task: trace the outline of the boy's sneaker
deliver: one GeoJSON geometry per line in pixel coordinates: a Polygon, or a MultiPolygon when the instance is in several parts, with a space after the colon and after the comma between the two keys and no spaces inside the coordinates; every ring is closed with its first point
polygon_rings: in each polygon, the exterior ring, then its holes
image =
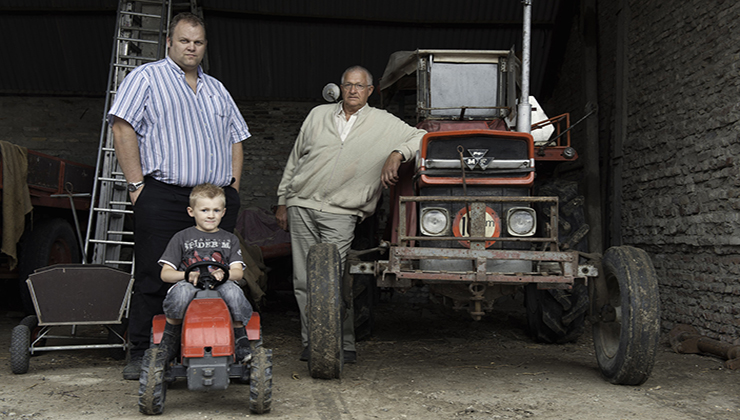
{"type": "Polygon", "coordinates": [[[237,362],[245,363],[251,360],[252,355],[248,337],[244,336],[237,339],[235,345],[235,355],[237,362]]]}

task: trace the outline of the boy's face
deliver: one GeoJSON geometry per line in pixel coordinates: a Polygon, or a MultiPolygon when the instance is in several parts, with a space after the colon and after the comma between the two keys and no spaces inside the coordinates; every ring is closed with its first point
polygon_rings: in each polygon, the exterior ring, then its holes
{"type": "Polygon", "coordinates": [[[195,203],[195,207],[188,207],[188,214],[195,219],[197,229],[204,232],[217,232],[219,224],[226,211],[222,197],[217,197],[215,198],[198,198],[195,203]]]}

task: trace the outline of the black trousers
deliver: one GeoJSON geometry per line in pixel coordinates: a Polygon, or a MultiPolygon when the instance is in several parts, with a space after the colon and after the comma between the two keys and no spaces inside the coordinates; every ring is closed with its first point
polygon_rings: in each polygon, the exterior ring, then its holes
{"type": "MultiPolygon", "coordinates": [[[[162,282],[160,277],[161,267],[158,262],[171,238],[176,233],[195,224],[194,220],[188,214],[190,187],[182,187],[166,184],[146,176],[144,186],[134,206],[134,224],[135,254],[134,291],[130,303],[128,335],[131,345],[130,356],[141,356],[150,345],[151,320],[154,316],[163,313],[162,303],[171,284],[162,282]]],[[[219,227],[232,233],[235,227],[240,205],[239,193],[232,187],[225,187],[226,201],[226,212],[219,227]]]]}

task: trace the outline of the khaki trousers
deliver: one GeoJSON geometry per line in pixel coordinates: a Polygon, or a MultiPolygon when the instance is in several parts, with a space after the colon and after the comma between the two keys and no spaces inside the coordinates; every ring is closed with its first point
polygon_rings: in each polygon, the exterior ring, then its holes
{"type": "MultiPolygon", "coordinates": [[[[293,268],[293,276],[294,292],[300,312],[302,343],[305,348],[308,344],[307,315],[305,310],[307,302],[307,276],[306,263],[308,252],[311,246],[318,243],[328,243],[335,244],[338,248],[341,259],[340,273],[343,273],[347,252],[350,248],[354,237],[354,230],[359,216],[334,214],[306,208],[293,206],[288,208],[288,220],[291,237],[293,268]]],[[[355,351],[354,320],[353,312],[350,310],[343,323],[343,351],[355,351]]]]}

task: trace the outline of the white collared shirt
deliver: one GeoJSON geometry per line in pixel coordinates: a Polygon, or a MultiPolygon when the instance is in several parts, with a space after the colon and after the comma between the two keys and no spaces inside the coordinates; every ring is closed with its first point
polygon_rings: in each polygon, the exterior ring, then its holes
{"type": "Polygon", "coordinates": [[[360,109],[349,117],[349,119],[346,118],[346,114],[342,105],[342,103],[338,103],[338,111],[335,115],[336,127],[340,135],[342,142],[344,142],[352,128],[356,120],[358,115],[369,106],[366,104],[360,109]]]}

